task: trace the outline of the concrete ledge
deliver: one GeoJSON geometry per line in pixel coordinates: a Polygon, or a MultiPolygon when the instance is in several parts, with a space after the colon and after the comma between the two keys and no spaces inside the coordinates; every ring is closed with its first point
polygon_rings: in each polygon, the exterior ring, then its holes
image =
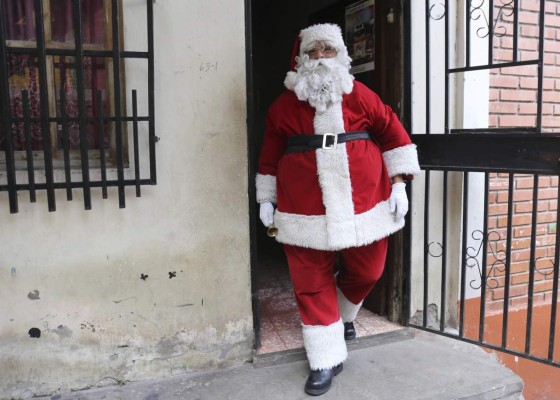
{"type": "MultiPolygon", "coordinates": [[[[365,348],[387,344],[399,341],[412,339],[415,335],[417,331],[410,329],[403,328],[401,329],[372,336],[360,337],[347,343],[348,351],[354,351],[365,348]]],[[[257,368],[270,366],[272,365],[306,360],[305,350],[301,348],[266,354],[255,355],[253,359],[253,363],[257,368]]]]}
{"type": "MultiPolygon", "coordinates": [[[[336,377],[329,392],[322,396],[320,400],[391,400],[396,399],[419,400],[440,400],[463,399],[473,400],[522,399],[522,380],[511,371],[499,363],[494,357],[477,346],[437,335],[411,329],[403,330],[360,340],[351,345],[351,351],[342,373],[336,377]]],[[[303,387],[309,373],[308,365],[302,350],[255,358],[255,363],[248,363],[239,367],[202,373],[185,375],[150,381],[131,383],[121,386],[68,394],[57,394],[43,400],[122,400],[211,400],[218,399],[241,400],[310,400],[309,396],[304,393],[303,387]]]]}

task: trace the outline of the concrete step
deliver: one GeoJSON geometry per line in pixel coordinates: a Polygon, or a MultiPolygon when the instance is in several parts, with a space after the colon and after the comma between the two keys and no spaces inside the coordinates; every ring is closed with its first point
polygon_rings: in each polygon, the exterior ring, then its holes
{"type": "MultiPolygon", "coordinates": [[[[329,392],[322,396],[321,400],[337,399],[362,400],[400,399],[415,400],[480,399],[484,400],[505,399],[522,399],[523,384],[521,379],[511,371],[503,366],[490,354],[476,346],[437,335],[410,329],[396,331],[368,338],[361,338],[349,344],[349,356],[344,365],[344,371],[336,377],[329,392]]],[[[311,399],[302,390],[308,375],[308,367],[303,350],[296,350],[256,357],[254,361],[234,368],[126,384],[121,386],[58,395],[42,398],[53,400],[99,400],[103,399],[120,400],[172,400],[177,399],[200,400],[286,400],[311,399]]]]}

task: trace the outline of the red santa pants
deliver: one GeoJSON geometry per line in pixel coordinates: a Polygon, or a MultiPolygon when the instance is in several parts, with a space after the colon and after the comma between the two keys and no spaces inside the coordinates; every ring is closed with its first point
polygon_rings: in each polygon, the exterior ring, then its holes
{"type": "Polygon", "coordinates": [[[354,311],[349,312],[353,317],[342,316],[343,323],[353,319],[363,300],[373,287],[380,277],[383,271],[387,249],[387,237],[366,246],[345,249],[340,251],[343,262],[342,268],[335,278],[334,273],[334,268],[337,252],[317,250],[288,245],[283,246],[287,258],[292,282],[298,308],[304,325],[317,325],[328,326],[340,320],[345,309],[356,307],[354,311]],[[344,297],[340,299],[340,292],[337,296],[337,287],[344,297]]]}

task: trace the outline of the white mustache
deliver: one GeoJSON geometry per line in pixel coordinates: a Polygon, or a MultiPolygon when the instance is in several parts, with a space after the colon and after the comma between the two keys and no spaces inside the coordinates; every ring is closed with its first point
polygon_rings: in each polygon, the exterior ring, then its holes
{"type": "Polygon", "coordinates": [[[329,70],[333,69],[336,64],[336,62],[334,58],[322,58],[318,59],[310,59],[305,61],[303,65],[303,70],[313,71],[320,67],[320,66],[324,67],[329,70]]]}

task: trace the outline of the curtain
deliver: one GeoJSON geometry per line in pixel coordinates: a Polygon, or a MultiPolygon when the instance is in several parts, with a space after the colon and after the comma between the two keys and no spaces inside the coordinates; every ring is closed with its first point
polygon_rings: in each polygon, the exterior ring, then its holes
{"type": "MultiPolygon", "coordinates": [[[[15,119],[23,117],[23,107],[21,91],[25,88],[29,93],[31,118],[40,118],[40,100],[38,63],[36,57],[23,54],[8,54],[7,60],[9,80],[10,116],[15,119]]],[[[60,92],[62,88],[68,102],[65,111],[67,118],[78,118],[77,77],[75,59],[71,57],[56,57],[48,57],[48,61],[53,63],[55,80],[47,82],[49,90],[54,90],[57,101],[57,115],[60,116],[60,92]]],[[[33,0],[6,0],[4,13],[6,21],[8,40],[32,42],[36,41],[33,0]]],[[[105,14],[103,0],[81,0],[82,10],[82,27],[83,45],[105,46],[105,14]]],[[[57,0],[50,2],[51,21],[44,21],[51,24],[52,37],[47,39],[47,48],[50,41],[74,45],[74,29],[72,9],[72,0],[57,0]]],[[[106,82],[106,74],[105,61],[84,56],[84,82],[86,90],[86,114],[91,117],[97,115],[96,90],[102,90],[105,94],[106,82]]],[[[25,150],[25,139],[23,123],[16,122],[12,124],[13,145],[14,150],[25,150]]],[[[79,124],[72,121],[68,126],[69,132],[70,149],[79,149],[79,124]]],[[[31,127],[33,150],[42,150],[42,139],[40,123],[33,123],[31,127]]],[[[90,124],[86,128],[89,148],[99,146],[98,128],[90,124]]],[[[4,137],[0,135],[0,148],[3,149],[4,137]]],[[[62,143],[61,133],[58,139],[59,147],[62,143]]],[[[104,115],[109,114],[105,106],[104,115]]],[[[108,103],[104,95],[104,104],[108,103]]]]}

